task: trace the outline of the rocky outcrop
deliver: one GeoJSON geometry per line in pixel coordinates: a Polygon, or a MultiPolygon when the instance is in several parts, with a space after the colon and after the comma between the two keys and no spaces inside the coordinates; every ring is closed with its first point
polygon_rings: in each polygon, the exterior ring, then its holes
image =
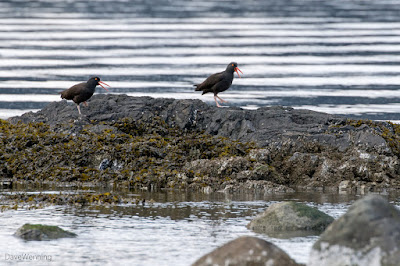
{"type": "MultiPolygon", "coordinates": [[[[322,113],[277,106],[260,108],[256,110],[243,110],[239,108],[217,108],[196,100],[156,99],[148,97],[129,97],[125,95],[102,95],[93,96],[88,107],[82,107],[83,116],[79,117],[75,105],[64,101],[52,103],[37,113],[29,113],[9,119],[14,125],[18,122],[44,122],[53,131],[78,140],[89,133],[100,135],[106,132],[111,136],[117,136],[117,142],[129,150],[122,134],[132,135],[129,127],[136,123],[149,125],[135,131],[134,134],[150,135],[154,143],[140,142],[140,149],[136,157],[149,156],[159,159],[165,158],[167,149],[161,146],[173,147],[175,140],[164,142],[170,129],[175,129],[180,135],[205,133],[209,138],[226,137],[232,140],[226,152],[222,152],[216,157],[206,150],[214,147],[200,144],[189,151],[190,159],[171,170],[182,169],[171,178],[169,171],[172,167],[166,167],[168,178],[160,187],[182,187],[206,187],[210,185],[209,180],[215,180],[212,190],[224,190],[227,186],[250,187],[259,187],[262,183],[267,192],[271,183],[282,187],[278,190],[285,190],[288,185],[312,189],[319,187],[334,187],[349,191],[360,190],[364,192],[381,189],[400,188],[400,126],[385,122],[357,121],[322,113]],[[152,128],[156,119],[161,120],[165,125],[152,128]],[[119,121],[128,117],[129,121],[125,129],[119,121]],[[253,143],[253,149],[250,144],[243,145],[236,141],[253,143]],[[229,157],[233,155],[242,157],[240,159],[229,157]],[[186,180],[195,180],[186,184],[186,180]]],[[[114,177],[130,171],[131,180],[137,178],[136,171],[131,171],[133,164],[128,160],[121,160],[125,155],[108,148],[99,150],[108,152],[79,161],[79,165],[93,168],[101,165],[100,170],[116,173],[114,177]]],[[[13,172],[8,169],[0,170],[8,174],[13,172]]],[[[28,139],[27,144],[32,144],[28,139]]]]}
{"type": "MultiPolygon", "coordinates": [[[[129,117],[135,120],[144,120],[158,116],[162,118],[169,126],[184,129],[195,129],[213,135],[227,137],[245,142],[254,141],[260,146],[265,147],[276,141],[291,140],[302,143],[302,141],[313,142],[334,147],[340,151],[344,151],[353,145],[363,148],[372,149],[389,150],[386,142],[382,137],[376,134],[375,130],[364,124],[357,127],[348,124],[346,118],[308,110],[277,106],[260,108],[256,110],[245,110],[238,108],[218,108],[210,106],[199,100],[180,100],[164,98],[138,97],[131,97],[124,95],[99,94],[92,97],[88,108],[82,108],[86,119],[98,121],[116,121],[122,118],[129,117]]],[[[12,122],[20,121],[25,122],[43,122],[49,124],[65,123],[80,118],[74,104],[61,101],[52,103],[36,113],[27,113],[19,117],[10,118],[12,122]]]]}
{"type": "Polygon", "coordinates": [[[62,229],[57,226],[53,226],[37,224],[25,224],[17,230],[15,234],[15,236],[16,236],[25,240],[39,240],[37,241],[56,239],[60,238],[64,238],[75,237],[76,235],[75,233],[69,232],[62,229]]]}
{"type": "Polygon", "coordinates": [[[192,266],[243,266],[247,265],[260,266],[268,265],[273,266],[297,266],[302,264],[298,264],[293,260],[282,250],[273,244],[259,238],[244,236],[246,237],[241,237],[227,243],[208,254],[205,255],[196,261],[192,266]]]}
{"type": "Polygon", "coordinates": [[[272,237],[285,238],[312,235],[317,235],[324,231],[328,225],[332,223],[334,219],[330,216],[322,212],[315,208],[310,207],[304,204],[293,202],[282,202],[270,205],[267,210],[256,217],[247,226],[248,228],[258,233],[264,233],[272,237]]]}
{"type": "MultiPolygon", "coordinates": [[[[207,191],[223,190],[227,184],[236,186],[243,181],[230,174],[245,171],[252,171],[253,166],[256,162],[243,163],[242,168],[238,168],[233,171],[228,169],[208,175],[200,171],[184,168],[185,165],[198,161],[223,162],[246,156],[256,145],[243,143],[196,132],[185,132],[180,129],[168,127],[162,120],[154,118],[150,121],[136,121],[128,118],[112,122],[99,123],[95,122],[83,126],[80,121],[73,123],[65,123],[51,128],[47,124],[39,123],[18,123],[14,125],[0,119],[0,176],[12,181],[13,185],[20,184],[46,184],[60,186],[68,185],[77,187],[86,186],[108,186],[154,190],[161,188],[169,188],[201,190],[208,187],[207,191]]],[[[269,187],[273,186],[273,182],[266,182],[269,187]]]]}
{"type": "MultiPolygon", "coordinates": [[[[105,121],[110,121],[128,117],[134,120],[145,120],[157,116],[161,117],[169,126],[184,129],[195,129],[213,135],[223,136],[242,141],[255,141],[261,146],[265,146],[274,141],[286,138],[296,140],[299,136],[318,140],[332,145],[341,146],[350,145],[346,135],[339,140],[325,137],[325,131],[333,124],[344,124],[346,119],[327,114],[310,111],[279,107],[267,107],[256,110],[243,110],[239,108],[218,108],[210,106],[199,100],[181,100],[161,98],[139,97],[129,97],[125,95],[117,95],[102,94],[93,96],[90,100],[88,108],[81,108],[86,120],[105,121]]],[[[74,104],[61,101],[52,103],[36,113],[29,113],[11,119],[12,122],[20,121],[25,122],[43,122],[52,125],[72,121],[80,117],[74,104]]],[[[356,141],[369,142],[373,141],[373,145],[380,145],[377,140],[370,140],[366,138],[357,138],[356,141]]]]}
{"type": "Polygon", "coordinates": [[[380,196],[376,195],[368,195],[354,203],[344,215],[330,225],[320,238],[314,245],[312,249],[308,265],[312,266],[323,265],[399,265],[400,259],[400,211],[380,196]]]}

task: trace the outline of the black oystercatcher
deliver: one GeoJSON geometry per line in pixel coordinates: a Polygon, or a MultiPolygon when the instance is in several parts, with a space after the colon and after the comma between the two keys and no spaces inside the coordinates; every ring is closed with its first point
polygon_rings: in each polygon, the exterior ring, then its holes
{"type": "Polygon", "coordinates": [[[218,108],[222,106],[217,102],[217,98],[222,102],[228,102],[220,98],[217,94],[226,90],[231,86],[234,77],[233,72],[235,71],[240,78],[239,71],[243,74],[243,73],[237,66],[237,62],[232,62],[228,64],[228,65],[225,71],[218,73],[216,73],[208,77],[205,81],[199,84],[193,86],[196,86],[195,91],[203,91],[202,95],[209,92],[214,92],[214,99],[218,108]]]}
{"type": "Polygon", "coordinates": [[[101,84],[103,84],[110,87],[109,85],[101,81],[99,77],[91,77],[87,82],[83,82],[75,85],[68,89],[61,92],[60,91],[61,97],[62,99],[71,100],[73,100],[77,105],[78,110],[80,115],[81,113],[79,105],[79,104],[83,102],[87,107],[89,105],[85,102],[94,94],[96,86],[99,85],[107,91],[109,91],[101,84]]]}

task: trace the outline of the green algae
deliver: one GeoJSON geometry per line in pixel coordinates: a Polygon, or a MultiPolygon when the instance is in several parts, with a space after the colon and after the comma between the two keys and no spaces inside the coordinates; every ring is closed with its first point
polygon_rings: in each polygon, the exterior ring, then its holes
{"type": "Polygon", "coordinates": [[[332,217],[322,212],[317,209],[301,203],[290,201],[286,202],[283,202],[271,205],[266,211],[255,218],[247,226],[248,228],[253,230],[258,233],[265,233],[271,236],[281,238],[281,237],[285,238],[290,235],[291,237],[303,235],[312,235],[321,233],[330,224],[335,220],[332,217]]]}
{"type": "Polygon", "coordinates": [[[31,224],[27,223],[18,229],[15,235],[25,240],[48,240],[52,239],[76,237],[76,234],[68,231],[64,230],[57,226],[44,225],[40,224],[31,224]]]}
{"type": "MultiPolygon", "coordinates": [[[[338,184],[338,178],[323,179],[315,176],[326,156],[336,162],[343,158],[344,154],[331,147],[318,142],[312,142],[299,139],[295,142],[286,142],[281,145],[271,146],[265,150],[266,154],[257,159],[249,155],[250,151],[259,149],[254,143],[243,143],[193,130],[185,130],[169,126],[162,118],[156,117],[136,121],[131,118],[126,118],[115,121],[103,122],[79,120],[63,124],[49,125],[42,123],[19,123],[13,124],[0,119],[0,180],[10,180],[15,185],[21,184],[36,185],[54,185],[80,187],[91,186],[150,190],[167,189],[182,189],[201,190],[209,186],[214,190],[224,189],[225,185],[237,186],[248,181],[267,181],[279,185],[290,186],[307,184],[312,181],[322,184],[338,184]],[[305,155],[298,158],[292,156],[297,152],[305,155]]],[[[341,126],[358,128],[365,125],[374,130],[376,134],[384,138],[395,155],[400,156],[400,126],[390,123],[377,122],[366,120],[349,120],[341,126]]],[[[367,182],[369,177],[363,177],[367,182]]],[[[334,126],[332,130],[337,131],[334,126]]]]}
{"type": "Polygon", "coordinates": [[[38,224],[25,224],[21,227],[25,230],[36,230],[52,232],[64,231],[64,232],[66,231],[62,229],[57,226],[53,226],[38,224]]]}
{"type": "MultiPolygon", "coordinates": [[[[78,183],[91,182],[100,185],[114,184],[131,187],[144,188],[168,188],[171,181],[179,182],[178,174],[185,172],[184,165],[188,162],[201,159],[210,159],[245,155],[252,149],[256,147],[254,143],[242,143],[225,138],[213,136],[199,132],[189,132],[170,127],[161,118],[156,118],[146,121],[135,121],[129,117],[113,122],[100,122],[92,121],[86,125],[79,127],[73,124],[67,124],[51,127],[43,123],[31,123],[27,124],[19,123],[13,124],[0,119],[0,178],[9,178],[18,183],[49,182],[73,182],[78,183]],[[106,128],[100,133],[96,133],[92,130],[98,125],[106,128]]],[[[179,187],[183,188],[192,181],[190,179],[180,183],[179,187]]],[[[227,177],[221,176],[222,180],[227,177]]]]}
{"type": "Polygon", "coordinates": [[[306,217],[312,220],[317,221],[319,220],[324,221],[330,221],[329,223],[333,222],[333,218],[327,214],[318,210],[319,209],[311,207],[304,204],[303,204],[291,201],[290,204],[292,208],[297,214],[300,217],[306,217]]]}

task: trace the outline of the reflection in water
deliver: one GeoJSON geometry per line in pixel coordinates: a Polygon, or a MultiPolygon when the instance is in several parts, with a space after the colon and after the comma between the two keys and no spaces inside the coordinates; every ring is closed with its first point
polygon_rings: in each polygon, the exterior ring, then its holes
{"type": "MultiPolygon", "coordinates": [[[[123,264],[160,265],[188,265],[206,253],[235,238],[244,235],[256,236],[272,242],[283,249],[299,262],[306,262],[311,245],[317,240],[316,236],[299,237],[288,239],[273,238],[250,231],[245,227],[253,217],[262,212],[272,203],[285,200],[295,200],[314,206],[336,218],[343,214],[351,203],[361,196],[358,195],[311,192],[257,195],[251,194],[229,195],[218,193],[209,194],[176,192],[172,191],[156,193],[120,191],[124,197],[147,199],[145,204],[128,204],[80,207],[74,206],[56,206],[35,210],[11,210],[2,213],[0,221],[0,237],[4,240],[0,242],[0,249],[12,254],[22,252],[38,254],[49,253],[57,264],[69,262],[74,263],[100,264],[116,262],[123,264]],[[27,222],[56,225],[79,234],[77,238],[43,242],[24,242],[12,236],[18,227],[27,222]]],[[[398,195],[387,195],[391,201],[396,200],[398,195]]]]}

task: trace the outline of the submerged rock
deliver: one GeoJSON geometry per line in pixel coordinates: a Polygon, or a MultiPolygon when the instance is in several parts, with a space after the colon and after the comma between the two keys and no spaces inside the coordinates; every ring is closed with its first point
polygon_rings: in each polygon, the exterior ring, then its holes
{"type": "Polygon", "coordinates": [[[37,241],[56,239],[61,238],[65,238],[76,237],[76,234],[62,229],[57,226],[53,226],[37,224],[25,224],[17,230],[15,234],[15,236],[16,236],[25,240],[39,240],[37,241]]]}
{"type": "Polygon", "coordinates": [[[297,266],[302,264],[298,264],[292,259],[282,250],[273,244],[264,240],[254,237],[244,236],[229,242],[202,257],[195,262],[192,266],[245,266],[249,265],[256,266],[297,266]]]}
{"type": "Polygon", "coordinates": [[[400,261],[400,211],[380,196],[376,195],[368,195],[363,198],[355,202],[344,215],[330,225],[317,242],[313,246],[308,265],[314,266],[321,265],[360,265],[358,266],[367,265],[399,265],[400,261]]]}
{"type": "Polygon", "coordinates": [[[258,233],[264,233],[272,237],[286,238],[300,236],[313,235],[321,233],[328,225],[332,223],[334,219],[330,216],[322,212],[315,208],[310,207],[304,204],[293,202],[282,202],[280,203],[272,204],[266,211],[255,218],[247,225],[248,228],[258,233]]]}

